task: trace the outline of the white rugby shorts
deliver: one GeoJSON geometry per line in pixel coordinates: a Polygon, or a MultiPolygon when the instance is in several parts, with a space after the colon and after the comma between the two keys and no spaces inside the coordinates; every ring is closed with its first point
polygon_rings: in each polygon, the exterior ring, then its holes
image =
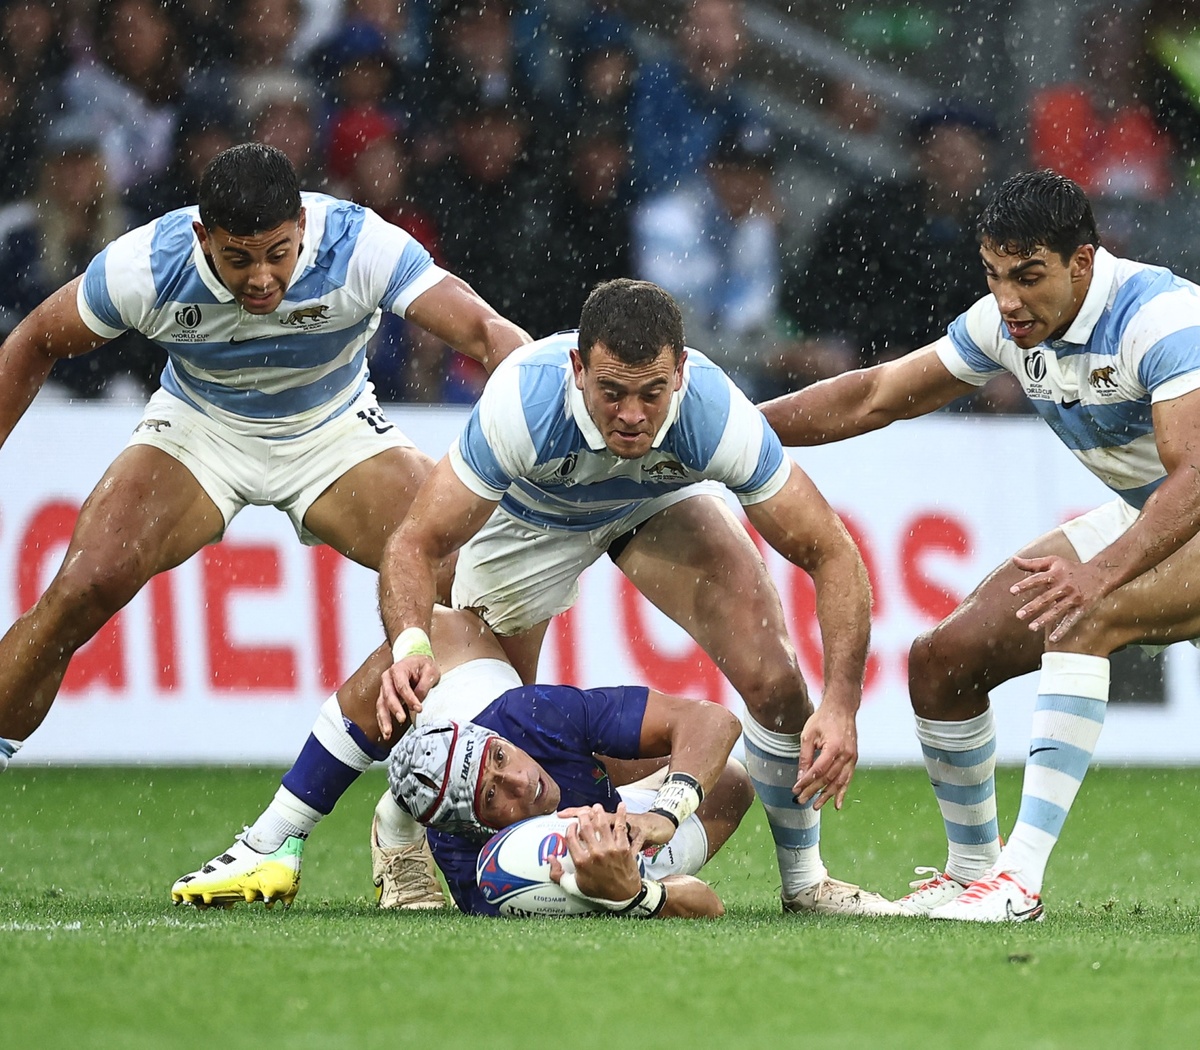
{"type": "Polygon", "coordinates": [[[578,578],[585,569],[605,553],[612,542],[666,508],[687,499],[703,495],[720,497],[720,489],[711,482],[702,482],[644,501],[619,520],[591,531],[572,531],[529,524],[497,508],[482,528],[459,552],[452,592],[452,606],[474,610],[498,636],[513,636],[571,608],[579,598],[578,578]]]}
{"type": "Polygon", "coordinates": [[[1121,536],[1135,521],[1139,512],[1123,500],[1117,498],[1064,523],[1060,528],[1074,549],[1081,562],[1086,562],[1121,536]]]}
{"type": "Polygon", "coordinates": [[[268,439],[237,433],[161,388],[152,396],[127,446],[148,445],[161,449],[187,467],[223,515],[226,529],[238,512],[247,505],[274,506],[287,514],[302,543],[316,546],[322,542],[303,527],[303,519],[309,508],[332,484],[353,467],[388,449],[413,446],[412,442],[384,416],[369,384],[343,413],[305,434],[294,438],[268,439]]]}

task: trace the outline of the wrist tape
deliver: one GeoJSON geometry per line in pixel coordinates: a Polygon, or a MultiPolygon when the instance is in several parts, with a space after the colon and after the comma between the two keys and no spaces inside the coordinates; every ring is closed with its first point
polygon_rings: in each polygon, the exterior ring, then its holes
{"type": "Polygon", "coordinates": [[[662,909],[666,900],[666,889],[660,881],[643,878],[638,893],[628,899],[617,901],[587,896],[578,889],[576,878],[573,872],[563,874],[560,884],[564,890],[573,895],[596,903],[615,915],[636,918],[654,918],[662,909]]]}
{"type": "Polygon", "coordinates": [[[429,638],[423,629],[416,627],[410,627],[403,630],[397,637],[392,646],[393,661],[397,663],[408,656],[416,654],[424,655],[433,658],[433,651],[429,638]]]}
{"type": "Polygon", "coordinates": [[[696,811],[703,799],[703,790],[699,781],[691,775],[683,772],[671,772],[656,794],[648,812],[660,814],[670,820],[676,828],[696,811]]]}

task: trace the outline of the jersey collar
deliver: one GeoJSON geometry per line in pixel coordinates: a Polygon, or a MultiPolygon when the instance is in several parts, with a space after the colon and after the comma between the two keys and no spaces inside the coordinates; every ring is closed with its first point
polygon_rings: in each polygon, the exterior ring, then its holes
{"type": "Polygon", "coordinates": [[[1104,247],[1098,247],[1095,252],[1091,282],[1078,314],[1061,338],[1063,341],[1078,345],[1086,345],[1108,302],[1116,276],[1116,260],[1104,247]]]}

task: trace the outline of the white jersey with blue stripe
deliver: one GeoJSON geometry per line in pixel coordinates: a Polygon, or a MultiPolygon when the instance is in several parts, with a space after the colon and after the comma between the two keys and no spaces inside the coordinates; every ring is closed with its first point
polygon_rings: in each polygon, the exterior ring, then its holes
{"type": "Polygon", "coordinates": [[[1062,337],[1024,351],[1011,340],[994,298],[990,294],[959,316],[936,346],[939,358],[956,377],[978,386],[1006,370],[1016,376],[1041,417],[1089,470],[1131,505],[1140,509],[1166,475],[1153,433],[1152,404],[1175,399],[1200,387],[1200,288],[1166,269],[1118,258],[1101,248],[1096,251],[1092,280],[1079,313],[1062,337]]]}
{"type": "Polygon", "coordinates": [[[137,330],[165,349],[169,359],[160,379],[165,390],[239,432],[279,438],[303,434],[345,410],[368,382],[365,348],[385,309],[403,316],[412,301],[447,275],[414,238],[367,208],[320,194],[303,193],[306,224],[299,260],[280,306],[270,315],[251,315],[239,305],[208,264],[192,226],[200,218],[196,207],[174,211],[111,242],[88,266],[76,300],[84,322],[99,335],[110,339],[129,329],[137,330]]]}
{"type": "Polygon", "coordinates": [[[689,348],[680,389],[672,395],[667,418],[645,457],[626,459],[609,452],[574,383],[570,351],[577,346],[577,332],[565,332],[537,341],[511,355],[491,377],[464,430],[450,450],[450,461],[459,479],[479,497],[499,502],[514,517],[540,526],[573,531],[593,530],[623,517],[643,501],[704,480],[721,481],[746,505],[764,501],[781,490],[792,466],[766,420],[717,365],[689,348]]]}

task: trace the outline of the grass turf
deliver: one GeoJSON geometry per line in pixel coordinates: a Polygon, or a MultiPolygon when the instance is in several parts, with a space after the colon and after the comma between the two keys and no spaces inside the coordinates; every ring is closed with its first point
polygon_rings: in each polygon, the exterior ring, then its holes
{"type": "MultiPolygon", "coordinates": [[[[200,912],[170,905],[170,882],[226,846],[239,821],[253,817],[276,788],[277,771],[213,769],[11,770],[0,779],[0,1028],[5,1046],[158,1048],[327,1047],[613,1047],[644,1038],[657,1047],[795,1047],[832,1038],[849,1047],[1194,1047],[1200,1043],[1200,860],[1192,816],[1200,805],[1200,770],[1093,770],[1050,867],[1045,923],[991,928],[900,919],[851,920],[780,915],[773,850],[758,807],[707,873],[727,903],[728,916],[714,924],[588,920],[515,922],[442,914],[382,914],[373,907],[366,838],[372,804],[385,781],[377,772],[362,778],[307,845],[302,891],[292,910],[251,906],[200,912]]],[[[845,809],[823,822],[823,853],[832,873],[895,896],[905,891],[912,867],[944,860],[944,841],[927,781],[920,770],[860,769],[845,809]]],[[[999,785],[1003,826],[1012,825],[1020,772],[1004,770],[999,785]]]]}

